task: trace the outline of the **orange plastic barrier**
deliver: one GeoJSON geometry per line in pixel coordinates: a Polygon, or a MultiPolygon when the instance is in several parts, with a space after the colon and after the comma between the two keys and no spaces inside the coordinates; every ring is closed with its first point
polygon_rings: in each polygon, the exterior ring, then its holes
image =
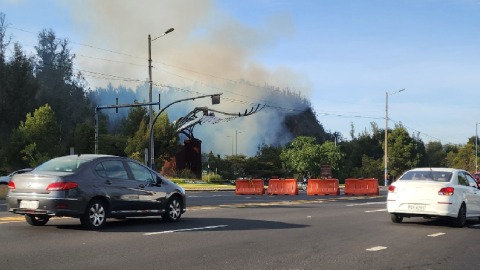
{"type": "Polygon", "coordinates": [[[251,180],[236,180],[236,186],[235,195],[264,195],[265,193],[264,183],[263,180],[259,179],[253,179],[251,180]]]}
{"type": "Polygon", "coordinates": [[[363,180],[355,179],[346,179],[345,182],[344,194],[347,195],[379,195],[378,179],[367,179],[363,180]]]}
{"type": "Polygon", "coordinates": [[[283,180],[275,179],[270,179],[267,191],[267,194],[274,195],[298,195],[298,191],[297,180],[295,179],[287,179],[283,180]]]}
{"type": "Polygon", "coordinates": [[[339,183],[339,179],[327,179],[323,180],[317,179],[309,179],[308,182],[307,191],[307,195],[340,195],[339,183]]]}

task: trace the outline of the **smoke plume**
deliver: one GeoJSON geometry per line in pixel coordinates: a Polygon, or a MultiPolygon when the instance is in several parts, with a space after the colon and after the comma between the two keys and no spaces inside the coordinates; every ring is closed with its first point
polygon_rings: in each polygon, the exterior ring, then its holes
{"type": "MultiPolygon", "coordinates": [[[[77,68],[95,73],[84,72],[92,90],[100,87],[105,88],[110,83],[115,87],[121,85],[131,88],[139,101],[148,100],[148,87],[145,83],[148,79],[148,34],[153,39],[161,35],[168,29],[174,27],[174,31],[152,42],[151,50],[154,68],[152,72],[153,82],[157,85],[153,97],[156,102],[158,93],[162,93],[162,107],[178,98],[191,97],[198,94],[157,86],[165,85],[206,94],[223,92],[221,104],[211,108],[229,112],[243,112],[253,106],[242,102],[269,104],[274,106],[301,109],[305,108],[306,104],[293,103],[291,99],[264,89],[265,84],[276,86],[280,89],[290,88],[307,96],[312,88],[308,78],[285,67],[270,68],[256,59],[285,38],[292,37],[295,33],[294,23],[291,16],[285,13],[268,16],[254,26],[248,25],[224,12],[216,6],[215,1],[205,0],[187,1],[183,0],[171,1],[131,1],[125,0],[99,1],[89,0],[64,2],[70,9],[74,19],[76,34],[82,38],[82,43],[110,51],[100,50],[82,45],[75,49],[77,68]]],[[[206,124],[196,127],[194,133],[197,138],[203,141],[203,152],[212,151],[216,154],[229,155],[238,148],[238,154],[254,155],[259,143],[275,144],[283,143],[291,139],[291,135],[283,128],[283,118],[292,111],[268,108],[256,114],[230,122],[214,125],[206,124]]],[[[183,116],[197,106],[212,106],[208,99],[174,104],[168,111],[171,121],[183,116]]],[[[114,104],[115,100],[101,100],[102,105],[114,104]]],[[[119,103],[133,103],[133,100],[124,100],[119,96],[119,103]]]]}

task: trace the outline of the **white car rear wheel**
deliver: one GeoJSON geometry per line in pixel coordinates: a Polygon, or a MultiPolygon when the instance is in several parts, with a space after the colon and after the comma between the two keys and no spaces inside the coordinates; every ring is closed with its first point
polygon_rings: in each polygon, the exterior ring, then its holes
{"type": "Polygon", "coordinates": [[[465,204],[462,204],[459,210],[458,215],[457,217],[453,219],[453,226],[460,228],[462,228],[465,226],[466,220],[466,208],[465,204]]]}
{"type": "Polygon", "coordinates": [[[402,216],[398,214],[393,214],[392,212],[391,217],[392,222],[397,223],[401,223],[403,220],[403,216],[402,216]]]}

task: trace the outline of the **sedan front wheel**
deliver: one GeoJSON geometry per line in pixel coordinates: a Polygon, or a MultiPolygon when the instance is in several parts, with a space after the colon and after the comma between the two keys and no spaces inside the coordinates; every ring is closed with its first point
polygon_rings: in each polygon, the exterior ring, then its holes
{"type": "Polygon", "coordinates": [[[176,197],[172,197],[168,202],[166,210],[166,213],[162,216],[166,221],[171,222],[175,222],[179,220],[181,216],[182,212],[182,204],[180,200],[176,197]]]}

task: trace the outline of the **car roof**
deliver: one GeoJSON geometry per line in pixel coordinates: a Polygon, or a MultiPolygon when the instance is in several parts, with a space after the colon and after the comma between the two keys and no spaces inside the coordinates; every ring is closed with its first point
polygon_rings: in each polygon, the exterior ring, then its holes
{"type": "Polygon", "coordinates": [[[62,159],[69,159],[73,158],[86,159],[95,160],[93,159],[108,157],[119,157],[117,156],[112,155],[96,154],[82,154],[80,155],[71,155],[59,157],[57,158],[62,159]]]}
{"type": "Polygon", "coordinates": [[[437,168],[426,167],[422,168],[416,168],[409,171],[439,171],[448,172],[452,172],[452,173],[456,171],[464,171],[460,169],[450,168],[437,168]]]}

